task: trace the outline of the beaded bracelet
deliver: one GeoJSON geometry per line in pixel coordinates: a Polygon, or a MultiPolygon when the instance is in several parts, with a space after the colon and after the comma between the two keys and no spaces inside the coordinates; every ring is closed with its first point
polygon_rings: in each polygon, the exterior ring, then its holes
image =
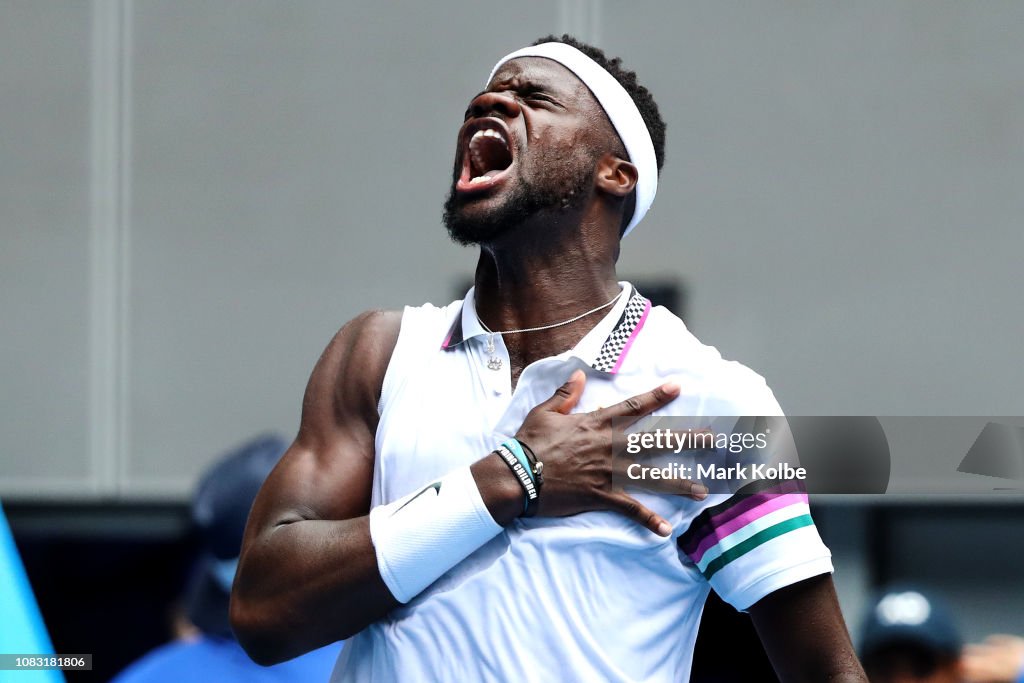
{"type": "Polygon", "coordinates": [[[538,460],[533,450],[523,441],[516,439],[524,451],[530,464],[530,470],[534,477],[535,483],[539,491],[544,484],[543,475],[544,463],[538,460]]]}

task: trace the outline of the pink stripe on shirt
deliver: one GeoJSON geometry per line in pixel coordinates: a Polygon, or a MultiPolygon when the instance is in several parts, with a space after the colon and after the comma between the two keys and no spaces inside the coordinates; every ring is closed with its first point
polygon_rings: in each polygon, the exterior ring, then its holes
{"type": "Polygon", "coordinates": [[[651,309],[651,302],[647,301],[644,311],[640,319],[629,338],[615,365],[611,370],[611,374],[617,373],[633,343],[638,334],[644,325],[649,312],[651,309]]]}
{"type": "Polygon", "coordinates": [[[773,494],[768,499],[740,515],[719,526],[714,527],[709,535],[702,539],[695,550],[689,555],[694,562],[699,562],[706,552],[728,536],[756,520],[772,512],[789,506],[808,502],[807,493],[773,494]]]}

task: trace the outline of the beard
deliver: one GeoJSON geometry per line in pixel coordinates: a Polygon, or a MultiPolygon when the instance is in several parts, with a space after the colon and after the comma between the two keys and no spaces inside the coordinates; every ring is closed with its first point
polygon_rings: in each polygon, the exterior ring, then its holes
{"type": "Polygon", "coordinates": [[[569,167],[565,164],[558,164],[536,182],[520,177],[501,204],[487,210],[472,212],[467,210],[466,204],[472,201],[458,195],[453,184],[444,206],[443,221],[452,240],[463,246],[474,246],[492,242],[518,226],[539,215],[546,213],[553,217],[582,207],[586,200],[588,190],[593,180],[594,160],[588,160],[569,167]]]}

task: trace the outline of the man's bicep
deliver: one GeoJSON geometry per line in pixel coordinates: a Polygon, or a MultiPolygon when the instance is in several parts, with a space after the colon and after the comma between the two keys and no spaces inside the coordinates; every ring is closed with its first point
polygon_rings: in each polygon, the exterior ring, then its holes
{"type": "Polygon", "coordinates": [[[334,520],[348,519],[365,515],[369,512],[373,473],[373,457],[351,442],[337,441],[330,447],[320,446],[316,451],[297,439],[266,481],[256,500],[252,515],[262,529],[269,530],[277,526],[307,519],[334,520]]]}
{"type": "Polygon", "coordinates": [[[297,441],[314,450],[329,450],[336,441],[356,439],[355,444],[371,451],[378,418],[377,408],[386,371],[396,344],[401,322],[401,314],[393,311],[367,311],[349,322],[336,334],[322,354],[312,372],[303,397],[301,423],[297,441]]]}
{"type": "Polygon", "coordinates": [[[306,519],[346,519],[368,514],[373,473],[375,433],[381,386],[400,326],[400,313],[375,311],[362,314],[340,330],[322,354],[312,373],[304,395],[300,430],[294,443],[268,478],[257,499],[253,514],[264,528],[306,519]]]}

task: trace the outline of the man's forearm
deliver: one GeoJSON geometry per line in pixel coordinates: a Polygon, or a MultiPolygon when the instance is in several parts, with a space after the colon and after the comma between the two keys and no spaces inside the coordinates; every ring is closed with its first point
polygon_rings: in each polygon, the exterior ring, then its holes
{"type": "Polygon", "coordinates": [[[749,611],[767,654],[780,680],[784,683],[819,683],[824,682],[867,683],[867,678],[857,658],[841,613],[830,575],[821,575],[797,583],[770,594],[751,607],[749,611]]]}
{"type": "MultiPolygon", "coordinates": [[[[275,525],[248,544],[241,560],[232,602],[232,622],[241,643],[256,661],[272,664],[355,634],[402,603],[396,597],[408,600],[413,596],[391,588],[382,575],[381,561],[386,563],[389,542],[410,548],[424,536],[414,528],[403,528],[402,514],[413,521],[427,515],[422,521],[444,525],[446,517],[460,512],[451,508],[452,497],[460,507],[473,491],[444,490],[449,504],[429,490],[421,490],[428,496],[415,498],[416,509],[406,508],[400,500],[393,505],[397,511],[381,510],[392,518],[378,527],[384,555],[374,546],[370,515],[338,521],[300,519],[275,525]]],[[[522,511],[522,490],[500,456],[492,453],[470,467],[471,477],[458,477],[464,486],[475,486],[490,517],[504,527],[522,511]]],[[[411,572],[427,586],[465,556],[455,548],[459,539],[453,538],[450,545],[424,548],[421,564],[404,563],[406,577],[411,572]]],[[[469,553],[499,528],[475,536],[463,550],[469,553]]],[[[455,484],[454,471],[440,481],[455,484]]],[[[469,525],[460,525],[458,532],[470,533],[469,525]]],[[[402,578],[389,572],[393,582],[402,578]]]]}
{"type": "Polygon", "coordinates": [[[868,680],[859,662],[855,657],[847,658],[841,656],[838,658],[815,662],[804,662],[803,666],[783,668],[776,666],[776,673],[782,683],[868,683],[868,680]]]}
{"type": "Polygon", "coordinates": [[[368,516],[341,521],[303,520],[280,524],[263,532],[249,544],[241,559],[231,602],[231,622],[239,641],[254,660],[262,664],[280,662],[352,635],[385,615],[398,604],[381,578],[371,540],[368,516]]]}

